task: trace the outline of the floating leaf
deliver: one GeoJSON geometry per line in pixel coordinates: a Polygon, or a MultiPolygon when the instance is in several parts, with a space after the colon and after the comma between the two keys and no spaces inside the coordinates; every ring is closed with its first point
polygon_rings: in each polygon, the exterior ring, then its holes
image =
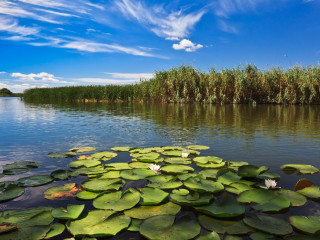
{"type": "Polygon", "coordinates": [[[307,201],[307,199],[301,194],[300,193],[289,190],[284,189],[280,189],[276,191],[275,190],[275,194],[285,198],[289,200],[291,202],[291,206],[295,207],[298,206],[303,206],[307,201]]]}
{"type": "Polygon", "coordinates": [[[169,164],[184,165],[190,165],[192,163],[190,158],[174,157],[176,158],[166,158],[164,161],[169,164]]]}
{"type": "Polygon", "coordinates": [[[209,180],[197,178],[190,177],[192,178],[188,178],[184,183],[184,187],[185,186],[189,189],[199,192],[207,192],[214,193],[222,191],[224,188],[222,184],[218,182],[216,182],[209,180]]]}
{"type": "Polygon", "coordinates": [[[275,236],[274,235],[262,232],[255,232],[251,234],[250,235],[250,239],[255,240],[276,240],[278,239],[281,240],[275,236]]]}
{"type": "Polygon", "coordinates": [[[44,239],[47,233],[50,229],[50,226],[35,226],[31,227],[27,227],[19,228],[19,230],[3,234],[1,234],[1,240],[37,240],[44,239]]]}
{"type": "Polygon", "coordinates": [[[104,152],[98,152],[91,155],[92,158],[96,160],[108,161],[109,160],[117,156],[119,154],[115,153],[106,151],[104,152]]]}
{"type": "Polygon", "coordinates": [[[197,163],[204,164],[209,163],[207,162],[218,164],[222,163],[223,159],[218,157],[212,156],[200,156],[202,157],[197,157],[193,158],[193,161],[197,163]]]}
{"type": "Polygon", "coordinates": [[[96,150],[96,148],[94,147],[76,147],[78,148],[73,148],[69,149],[70,152],[74,152],[79,153],[88,152],[96,150]]]}
{"type": "Polygon", "coordinates": [[[146,153],[130,153],[130,157],[131,156],[135,158],[145,157],[147,160],[147,158],[152,159],[156,159],[160,158],[160,154],[155,152],[151,152],[151,149],[150,152],[146,153]]]}
{"type": "Polygon", "coordinates": [[[278,235],[286,235],[291,233],[292,232],[292,228],[289,223],[288,223],[282,219],[276,217],[265,215],[256,215],[252,216],[246,216],[243,220],[246,224],[255,229],[268,233],[278,235]]]}
{"type": "Polygon", "coordinates": [[[212,194],[208,193],[200,193],[200,194],[196,192],[192,193],[189,194],[189,191],[184,189],[180,189],[179,191],[177,190],[171,194],[170,195],[171,201],[177,204],[184,206],[199,206],[207,204],[209,204],[212,199],[214,198],[212,194]],[[186,191],[186,195],[184,191],[183,193],[181,190],[185,190],[186,191]]]}
{"type": "Polygon", "coordinates": [[[130,209],[140,202],[140,193],[136,190],[131,188],[122,193],[121,191],[113,192],[104,194],[93,201],[93,205],[95,208],[102,209],[117,211],[122,211],[128,209],[130,209]]]}
{"type": "Polygon", "coordinates": [[[148,163],[159,163],[163,161],[163,158],[158,157],[161,156],[158,153],[154,153],[154,154],[158,154],[160,156],[141,156],[136,158],[138,161],[148,163]]]}
{"type": "Polygon", "coordinates": [[[155,172],[149,169],[131,169],[129,170],[123,170],[120,172],[120,176],[125,179],[132,180],[136,180],[145,179],[147,177],[151,176],[156,175],[155,172]]]}
{"type": "Polygon", "coordinates": [[[0,183],[0,202],[2,202],[14,199],[20,196],[24,193],[24,188],[17,186],[19,185],[8,183],[10,184],[0,183]]]}
{"type": "Polygon", "coordinates": [[[235,182],[230,184],[224,189],[227,191],[234,194],[238,195],[243,192],[249,190],[253,188],[251,187],[246,184],[239,182],[235,182]]]}
{"type": "Polygon", "coordinates": [[[77,153],[73,152],[56,152],[54,153],[50,153],[49,152],[48,157],[53,158],[71,158],[77,155],[77,153]]]}
{"type": "Polygon", "coordinates": [[[161,171],[166,173],[175,174],[181,174],[190,172],[194,172],[194,169],[191,167],[183,165],[179,165],[171,164],[169,165],[167,165],[161,168],[161,171]]]}
{"type": "Polygon", "coordinates": [[[149,169],[149,167],[150,163],[138,162],[132,162],[128,164],[130,165],[129,166],[132,168],[144,168],[149,169]]]}
{"type": "Polygon", "coordinates": [[[245,166],[240,166],[238,169],[238,175],[242,177],[250,178],[254,178],[263,173],[267,171],[269,168],[265,166],[259,167],[258,167],[254,165],[243,165],[245,166]]]}
{"type": "Polygon", "coordinates": [[[222,234],[226,233],[231,234],[247,234],[247,233],[252,231],[252,228],[244,224],[242,220],[236,221],[231,221],[221,220],[215,219],[211,217],[203,215],[200,215],[198,218],[201,225],[202,226],[206,229],[212,231],[222,234]]]}
{"type": "Polygon", "coordinates": [[[102,194],[101,192],[93,192],[87,191],[83,190],[85,191],[81,191],[76,194],[76,197],[83,200],[92,200],[96,198],[102,194]]]}
{"type": "Polygon", "coordinates": [[[77,168],[84,167],[88,168],[97,166],[101,164],[101,162],[97,160],[87,159],[83,159],[85,160],[76,160],[69,163],[68,166],[71,168],[77,168]]]}
{"type": "Polygon", "coordinates": [[[202,175],[206,177],[207,178],[211,179],[215,179],[217,178],[217,174],[219,171],[219,169],[206,169],[199,171],[199,175],[202,175]]]}
{"type": "Polygon", "coordinates": [[[318,186],[309,186],[311,187],[306,187],[302,189],[297,191],[299,193],[311,199],[318,200],[320,199],[320,187],[318,186]]]}
{"type": "Polygon", "coordinates": [[[304,178],[299,180],[298,181],[295,186],[294,190],[296,191],[301,190],[307,187],[311,187],[316,185],[309,180],[304,178]]]}
{"type": "Polygon", "coordinates": [[[132,169],[129,165],[128,163],[109,163],[111,164],[107,164],[103,165],[107,168],[106,169],[118,171],[123,170],[132,169]]]}
{"type": "Polygon", "coordinates": [[[175,217],[171,215],[164,215],[160,216],[155,216],[145,220],[140,226],[140,234],[144,236],[149,239],[166,240],[177,240],[192,239],[200,233],[201,228],[199,224],[195,220],[191,219],[188,215],[182,217],[175,222],[175,217]]]}
{"type": "Polygon", "coordinates": [[[315,174],[319,172],[319,169],[311,165],[299,164],[285,164],[280,167],[284,172],[288,174],[292,174],[293,172],[298,171],[298,173],[303,174],[315,174]]]}
{"type": "Polygon", "coordinates": [[[36,175],[34,176],[30,176],[22,178],[21,178],[15,182],[19,183],[17,184],[24,187],[33,187],[47,184],[53,181],[54,180],[50,177],[52,176],[44,175],[36,175]]]}
{"type": "Polygon", "coordinates": [[[290,216],[289,219],[290,224],[299,230],[305,233],[312,234],[320,233],[320,216],[290,216]]]}
{"type": "Polygon", "coordinates": [[[210,147],[202,145],[191,145],[187,146],[188,149],[195,150],[205,150],[210,149],[210,147]]]}
{"type": "Polygon", "coordinates": [[[53,179],[58,180],[67,180],[69,177],[71,173],[71,171],[69,170],[63,170],[59,169],[61,170],[56,170],[51,173],[50,175],[53,179]]]}
{"type": "Polygon", "coordinates": [[[121,152],[128,152],[132,149],[134,148],[131,147],[115,147],[111,148],[112,151],[121,152]]]}
{"type": "Polygon", "coordinates": [[[13,224],[7,223],[4,223],[0,224],[0,234],[7,232],[13,231],[14,230],[18,228],[18,226],[13,224]]]}
{"type": "Polygon", "coordinates": [[[146,187],[140,190],[141,192],[141,196],[142,200],[140,203],[140,205],[155,205],[159,204],[165,200],[168,196],[169,194],[159,189],[146,187]]]}
{"type": "Polygon", "coordinates": [[[192,173],[186,173],[182,174],[179,174],[177,177],[179,180],[184,181],[191,177],[195,177],[199,178],[206,179],[206,177],[200,174],[192,173]]]}
{"type": "Polygon", "coordinates": [[[131,231],[133,231],[138,232],[140,228],[140,226],[142,222],[142,220],[138,219],[133,219],[132,218],[131,223],[128,229],[126,230],[131,231]]]}
{"type": "Polygon", "coordinates": [[[160,183],[168,182],[172,181],[176,179],[176,177],[171,175],[164,175],[160,174],[162,175],[158,175],[147,177],[148,180],[152,182],[159,182],[157,183],[161,182],[160,183]]]}
{"type": "Polygon", "coordinates": [[[225,170],[220,172],[219,172],[217,176],[217,181],[223,184],[228,185],[232,183],[237,182],[242,178],[235,173],[235,172],[229,170],[225,170]]]}
{"type": "Polygon", "coordinates": [[[220,240],[220,239],[219,235],[215,232],[208,232],[210,233],[206,233],[198,237],[197,240],[220,240]]]}
{"type": "Polygon", "coordinates": [[[265,172],[261,174],[257,177],[260,179],[265,179],[263,180],[267,179],[271,179],[279,181],[280,179],[280,175],[276,173],[269,172],[265,172]]]}
{"type": "Polygon", "coordinates": [[[9,164],[4,165],[3,168],[3,173],[6,175],[14,175],[23,173],[27,172],[30,168],[36,168],[40,166],[40,163],[35,162],[31,161],[25,161],[21,162],[16,162],[9,164]]]}
{"type": "Polygon", "coordinates": [[[120,178],[120,171],[110,171],[108,172],[103,174],[98,178],[101,179],[115,179],[120,178]]]}
{"type": "Polygon", "coordinates": [[[67,210],[61,207],[53,209],[51,212],[52,216],[55,218],[65,220],[73,220],[78,218],[84,209],[85,205],[84,204],[80,205],[76,205],[70,204],[67,206],[67,210]]]}
{"type": "Polygon", "coordinates": [[[79,189],[77,188],[75,183],[67,183],[62,186],[58,186],[47,189],[44,193],[44,197],[47,199],[53,200],[53,199],[70,197],[74,197],[77,191],[78,193],[79,189]]]}
{"type": "Polygon", "coordinates": [[[114,190],[118,190],[123,186],[124,182],[123,180],[119,179],[105,179],[101,180],[100,179],[96,180],[93,180],[87,181],[82,184],[82,187],[86,190],[94,192],[107,191],[114,190]]]}
{"type": "Polygon", "coordinates": [[[197,163],[197,167],[201,168],[205,168],[214,169],[223,168],[225,166],[225,162],[217,163],[209,162],[205,164],[197,163]]]}
{"type": "Polygon", "coordinates": [[[97,166],[95,167],[85,168],[81,168],[74,171],[70,173],[70,176],[75,177],[79,176],[80,175],[84,175],[101,174],[106,172],[109,170],[107,170],[102,166],[97,166]]]}
{"type": "Polygon", "coordinates": [[[54,237],[61,234],[65,229],[65,225],[60,223],[56,223],[54,224],[50,227],[50,231],[47,234],[45,238],[46,239],[54,237]]]}
{"type": "Polygon", "coordinates": [[[153,216],[162,215],[175,215],[179,212],[181,208],[180,206],[170,202],[167,203],[162,205],[156,206],[142,206],[134,208],[124,211],[124,214],[127,216],[138,219],[145,219],[149,218],[153,216]]]}
{"type": "Polygon", "coordinates": [[[182,182],[175,181],[171,181],[169,182],[154,182],[147,185],[147,187],[157,188],[165,190],[178,188],[178,187],[182,186],[182,182]]]}

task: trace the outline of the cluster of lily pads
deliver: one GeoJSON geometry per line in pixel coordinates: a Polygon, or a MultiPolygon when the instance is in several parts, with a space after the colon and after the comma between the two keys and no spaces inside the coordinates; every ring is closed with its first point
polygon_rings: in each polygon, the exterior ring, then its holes
{"type": "MultiPolygon", "coordinates": [[[[68,239],[95,239],[101,237],[115,236],[123,231],[138,232],[147,239],[183,240],[188,239],[228,239],[226,240],[249,238],[254,240],[275,239],[320,239],[320,216],[290,216],[288,220],[278,215],[283,211],[305,205],[308,199],[312,201],[320,201],[320,188],[307,179],[300,179],[293,190],[276,187],[281,175],[269,171],[269,167],[252,165],[246,162],[227,161],[215,156],[201,156],[199,151],[209,149],[209,147],[200,145],[191,145],[184,148],[171,146],[167,147],[142,148],[120,147],[111,148],[111,151],[98,152],[91,154],[86,153],[97,150],[92,147],[73,148],[67,152],[49,153],[48,157],[59,158],[75,158],[80,153],[84,154],[69,163],[70,170],[57,170],[48,175],[40,175],[24,177],[14,181],[0,183],[0,203],[22,196],[24,188],[39,186],[55,181],[71,179],[80,175],[85,175],[89,178],[78,186],[75,182],[49,188],[45,191],[44,197],[51,200],[74,197],[80,200],[91,201],[95,210],[86,210],[85,204],[70,204],[66,208],[39,207],[31,209],[0,212],[0,240],[17,239],[47,239],[61,235],[67,231],[74,237],[68,239]],[[117,152],[128,152],[132,158],[127,162],[107,162],[117,157],[117,152]]],[[[25,173],[31,168],[38,167],[38,163],[26,161],[4,165],[2,175],[11,175],[25,173]]],[[[315,166],[299,164],[287,164],[280,167],[287,173],[297,172],[301,174],[315,174],[319,171],[315,166]]]]}

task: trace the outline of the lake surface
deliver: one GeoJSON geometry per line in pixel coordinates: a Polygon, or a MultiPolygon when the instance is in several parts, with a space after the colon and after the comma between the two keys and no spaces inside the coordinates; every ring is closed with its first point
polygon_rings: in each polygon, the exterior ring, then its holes
{"type": "MultiPolygon", "coordinates": [[[[24,176],[39,174],[47,174],[56,169],[66,169],[70,159],[53,159],[47,157],[47,153],[65,151],[76,146],[96,146],[98,151],[108,150],[112,147],[119,146],[144,147],[167,146],[173,145],[182,147],[192,144],[200,144],[210,146],[210,150],[200,151],[205,155],[219,156],[225,160],[238,161],[246,161],[255,165],[265,165],[270,167],[271,171],[281,174],[279,186],[292,189],[298,179],[305,177],[320,185],[320,175],[299,176],[295,174],[288,176],[282,173],[280,166],[287,163],[298,163],[311,164],[320,169],[320,106],[235,105],[154,104],[124,103],[120,104],[92,103],[62,104],[34,104],[26,103],[17,98],[0,98],[0,167],[8,163],[29,160],[41,162],[42,166],[22,175],[2,177],[0,181],[14,180],[24,176]]],[[[0,204],[0,211],[46,205],[52,205],[50,200],[42,198],[43,191],[54,185],[63,185],[59,181],[48,185],[26,189],[25,194],[15,200],[0,204]]],[[[320,215],[319,205],[309,201],[301,214],[320,215]]],[[[112,161],[128,161],[128,153],[120,153],[118,158],[112,161]]],[[[71,201],[60,200],[59,204],[64,206],[71,201]]],[[[86,177],[80,177],[71,181],[81,182],[86,177]]]]}

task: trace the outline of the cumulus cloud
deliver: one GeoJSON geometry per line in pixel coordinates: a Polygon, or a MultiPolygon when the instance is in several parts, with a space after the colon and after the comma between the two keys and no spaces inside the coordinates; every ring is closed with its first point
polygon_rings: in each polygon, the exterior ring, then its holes
{"type": "Polygon", "coordinates": [[[40,73],[35,74],[33,73],[28,74],[18,73],[13,73],[12,72],[11,77],[15,78],[16,81],[25,82],[29,82],[54,83],[71,83],[69,82],[60,80],[57,76],[56,78],[53,74],[45,73],[47,72],[42,72],[40,73]]]}
{"type": "Polygon", "coordinates": [[[193,52],[203,47],[204,46],[200,44],[196,44],[187,39],[185,39],[181,40],[178,44],[174,44],[172,45],[173,49],[178,50],[185,50],[187,52],[193,52]]]}

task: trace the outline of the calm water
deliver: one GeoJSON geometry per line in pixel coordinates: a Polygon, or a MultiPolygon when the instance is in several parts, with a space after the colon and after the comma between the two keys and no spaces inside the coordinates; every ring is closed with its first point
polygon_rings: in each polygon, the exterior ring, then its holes
{"type": "MultiPolygon", "coordinates": [[[[258,165],[266,165],[270,167],[271,171],[280,173],[282,177],[279,185],[293,190],[296,181],[303,176],[292,175],[287,176],[282,173],[279,167],[286,163],[299,163],[312,164],[320,169],[320,106],[286,106],[264,105],[251,106],[247,105],[210,105],[112,104],[78,104],[60,105],[28,104],[16,98],[0,98],[0,170],[4,164],[19,161],[30,160],[41,162],[42,166],[23,175],[1,178],[0,181],[13,180],[23,176],[39,174],[49,174],[53,170],[59,168],[65,169],[70,159],[57,160],[48,158],[46,153],[61,151],[66,151],[70,148],[78,146],[94,146],[100,151],[116,146],[148,147],[169,145],[184,146],[191,144],[201,144],[211,146],[210,150],[202,151],[203,155],[212,155],[221,157],[226,160],[245,161],[258,165]]],[[[0,210],[14,209],[30,207],[41,205],[52,205],[52,201],[43,199],[42,194],[47,188],[56,185],[61,185],[65,182],[55,182],[45,186],[26,189],[25,194],[13,201],[5,203],[0,203],[0,210]]],[[[304,210],[303,214],[320,215],[319,207],[313,202],[309,201],[304,210]]],[[[114,161],[126,161],[129,156],[122,152],[114,161]]],[[[320,181],[320,175],[305,176],[319,185],[320,181]]],[[[85,178],[81,177],[70,181],[79,182],[85,178]]],[[[64,206],[68,201],[61,200],[59,204],[64,206]]]]}

